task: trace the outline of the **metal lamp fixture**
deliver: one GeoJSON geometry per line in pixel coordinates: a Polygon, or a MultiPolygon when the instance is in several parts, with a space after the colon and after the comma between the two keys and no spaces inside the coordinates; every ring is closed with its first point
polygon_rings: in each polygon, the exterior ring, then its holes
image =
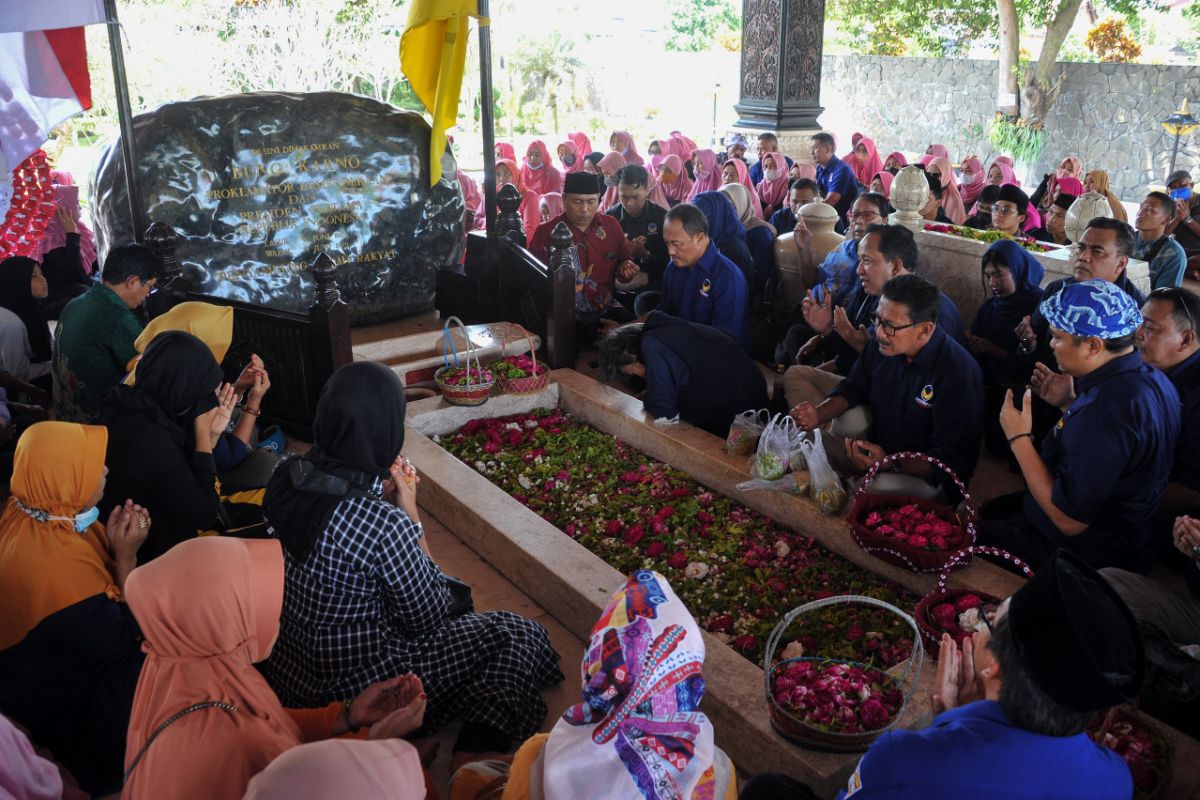
{"type": "Polygon", "coordinates": [[[1188,109],[1188,100],[1185,98],[1176,112],[1160,123],[1167,132],[1175,136],[1168,176],[1174,172],[1180,137],[1186,135],[1200,126],[1200,120],[1193,116],[1188,109]]]}

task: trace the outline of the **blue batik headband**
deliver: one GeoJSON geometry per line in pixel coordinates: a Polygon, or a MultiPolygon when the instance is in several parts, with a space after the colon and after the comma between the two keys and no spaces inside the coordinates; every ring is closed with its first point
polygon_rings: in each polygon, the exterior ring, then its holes
{"type": "Polygon", "coordinates": [[[1106,340],[1124,337],[1134,332],[1142,324],[1142,316],[1134,299],[1115,284],[1100,280],[1091,280],[1068,285],[1059,292],[1041,303],[1040,310],[1050,326],[1076,336],[1095,337],[1106,340]]]}

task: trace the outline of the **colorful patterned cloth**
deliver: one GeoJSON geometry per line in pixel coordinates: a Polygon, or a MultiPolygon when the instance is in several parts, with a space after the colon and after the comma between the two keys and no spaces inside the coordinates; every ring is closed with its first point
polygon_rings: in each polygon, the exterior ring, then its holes
{"type": "Polygon", "coordinates": [[[594,800],[641,798],[648,800],[682,800],[721,797],[725,792],[714,772],[714,759],[722,760],[713,743],[713,729],[706,715],[698,711],[705,685],[701,674],[705,651],[699,628],[663,576],[644,569],[632,576],[613,596],[593,631],[582,664],[583,702],[568,709],[553,729],[545,746],[544,784],[546,797],[588,797],[594,800]]]}
{"type": "Polygon", "coordinates": [[[1115,284],[1100,279],[1070,284],[1041,303],[1040,310],[1051,326],[1077,336],[1094,336],[1104,339],[1116,339],[1133,333],[1143,322],[1137,303],[1127,293],[1115,284]]]}

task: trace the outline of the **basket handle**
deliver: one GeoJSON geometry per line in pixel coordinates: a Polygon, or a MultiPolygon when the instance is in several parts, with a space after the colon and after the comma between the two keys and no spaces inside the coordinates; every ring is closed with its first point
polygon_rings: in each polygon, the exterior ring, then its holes
{"type": "Polygon", "coordinates": [[[953,568],[968,557],[977,554],[983,554],[1001,557],[1019,567],[1027,577],[1032,577],[1034,573],[1031,567],[1023,560],[1002,548],[983,545],[971,545],[960,550],[953,554],[943,567],[938,579],[937,591],[941,592],[945,591],[950,572],[953,568]]]}
{"type": "Polygon", "coordinates": [[[858,489],[857,495],[866,496],[868,487],[882,467],[899,460],[920,460],[935,466],[950,477],[958,489],[963,499],[964,504],[971,518],[975,518],[975,513],[970,496],[965,485],[954,471],[946,464],[937,458],[924,453],[912,451],[889,454],[875,463],[866,474],[858,489]]]}
{"type": "Polygon", "coordinates": [[[840,595],[812,601],[794,609],[786,614],[768,637],[763,664],[765,691],[769,696],[771,692],[770,678],[773,656],[784,634],[797,617],[807,612],[834,605],[853,604],[870,605],[890,611],[900,617],[913,631],[912,648],[905,671],[899,680],[902,685],[908,682],[908,678],[912,673],[913,679],[905,695],[905,706],[919,684],[925,653],[920,630],[914,618],[904,611],[889,603],[871,597],[859,595],[840,595]]]}
{"type": "Polygon", "coordinates": [[[451,316],[445,323],[443,329],[443,358],[444,366],[449,367],[449,363],[446,357],[447,343],[454,356],[454,367],[460,366],[457,353],[450,330],[453,323],[457,324],[462,331],[465,343],[465,355],[464,360],[467,371],[467,385],[472,384],[472,377],[470,372],[472,359],[474,359],[476,369],[478,374],[474,382],[482,384],[482,370],[476,350],[467,332],[465,324],[456,316],[451,316]]]}
{"type": "Polygon", "coordinates": [[[529,347],[530,356],[535,366],[535,373],[537,361],[536,351],[533,345],[531,336],[529,332],[524,326],[517,323],[507,322],[501,330],[502,352],[501,356],[503,359],[510,334],[515,330],[520,332],[527,340],[529,347]]]}

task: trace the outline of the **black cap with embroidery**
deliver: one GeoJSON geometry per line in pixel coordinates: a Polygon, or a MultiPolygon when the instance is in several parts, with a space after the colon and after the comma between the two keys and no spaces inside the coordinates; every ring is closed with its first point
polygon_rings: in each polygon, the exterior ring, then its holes
{"type": "Polygon", "coordinates": [[[1019,656],[1039,688],[1064,707],[1081,712],[1098,710],[1135,699],[1143,684],[1145,669],[1143,642],[1135,618],[1120,596],[1099,574],[1078,557],[1065,550],[1058,550],[1019,591],[1012,596],[1008,612],[1009,625],[1019,656]]]}

